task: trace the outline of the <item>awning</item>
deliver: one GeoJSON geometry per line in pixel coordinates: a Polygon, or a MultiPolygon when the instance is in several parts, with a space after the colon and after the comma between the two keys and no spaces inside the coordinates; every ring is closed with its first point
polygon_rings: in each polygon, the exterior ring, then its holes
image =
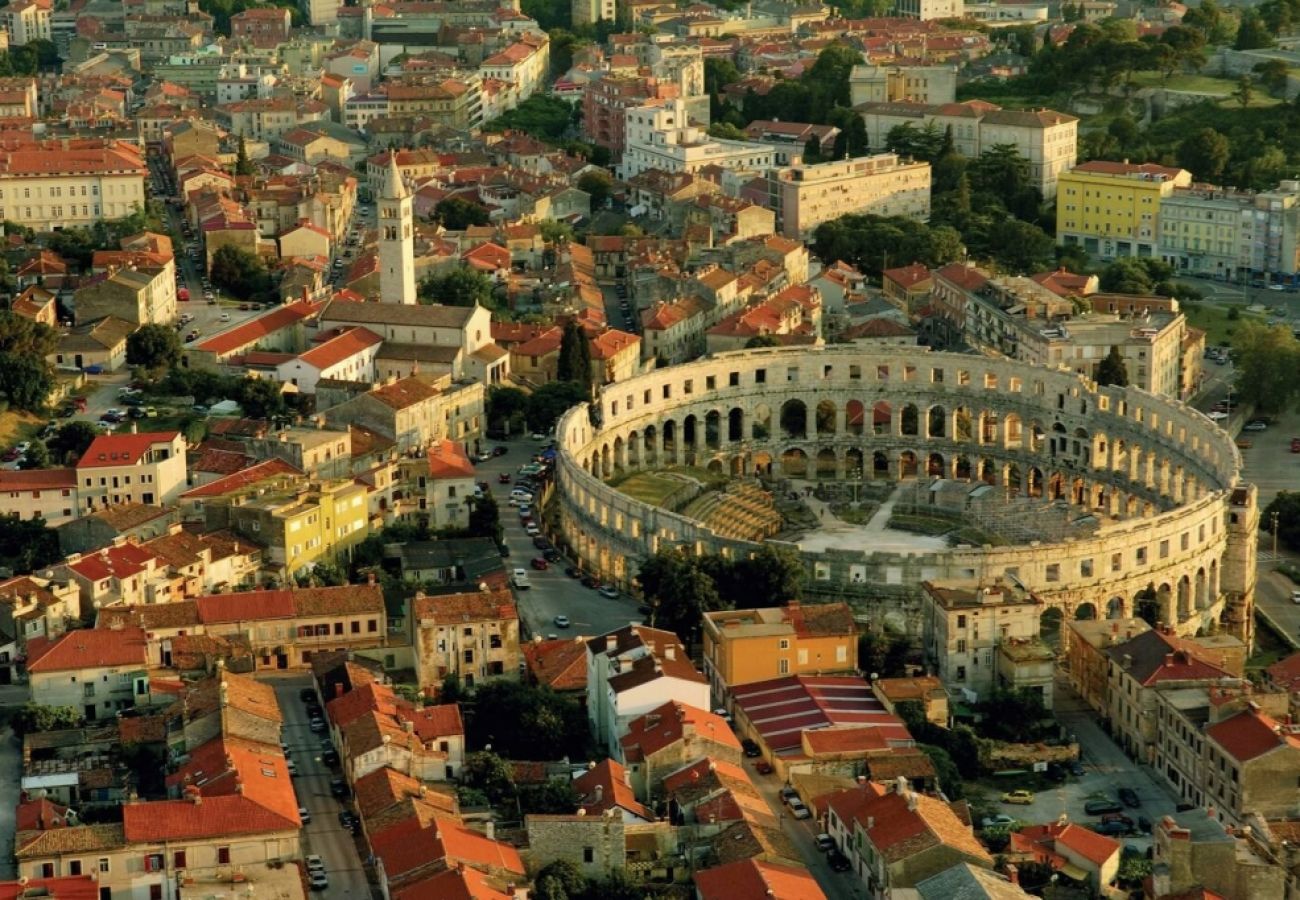
{"type": "Polygon", "coordinates": [[[1071,863],[1067,862],[1057,871],[1074,881],[1081,882],[1086,882],[1089,878],[1089,873],[1083,869],[1071,863]]]}

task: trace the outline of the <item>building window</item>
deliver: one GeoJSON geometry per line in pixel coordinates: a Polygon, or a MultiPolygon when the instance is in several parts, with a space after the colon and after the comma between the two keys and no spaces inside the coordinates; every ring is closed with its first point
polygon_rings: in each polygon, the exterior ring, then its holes
{"type": "Polygon", "coordinates": [[[350,634],[360,634],[360,622],[355,620],[350,623],[350,634]]]}
{"type": "Polygon", "coordinates": [[[583,859],[584,863],[590,863],[594,862],[594,848],[591,846],[583,846],[583,859]]]}
{"type": "Polygon", "coordinates": [[[179,869],[185,869],[187,862],[185,850],[176,850],[173,855],[173,867],[179,869]]]}
{"type": "Polygon", "coordinates": [[[373,633],[377,632],[377,619],[372,619],[367,621],[367,633],[373,633]]]}
{"type": "Polygon", "coordinates": [[[102,857],[98,859],[98,872],[106,874],[110,872],[110,858],[102,857]]]}
{"type": "Polygon", "coordinates": [[[226,847],[219,847],[217,851],[217,860],[219,864],[230,864],[230,849],[227,845],[226,847]]]}
{"type": "Polygon", "coordinates": [[[784,675],[789,673],[789,661],[786,659],[782,659],[778,661],[778,670],[779,674],[784,675]]]}

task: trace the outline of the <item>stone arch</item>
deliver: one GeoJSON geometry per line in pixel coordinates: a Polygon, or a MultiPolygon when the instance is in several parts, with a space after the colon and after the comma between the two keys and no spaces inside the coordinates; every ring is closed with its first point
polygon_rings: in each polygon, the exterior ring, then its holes
{"type": "Polygon", "coordinates": [[[603,477],[608,478],[613,473],[612,452],[609,442],[602,445],[600,465],[603,477]]]}
{"type": "Polygon", "coordinates": [[[1049,607],[1040,614],[1040,638],[1050,647],[1055,648],[1059,646],[1061,637],[1062,624],[1064,620],[1064,614],[1059,607],[1049,607]]]}
{"type": "Polygon", "coordinates": [[[983,445],[990,445],[997,444],[1000,431],[1000,413],[995,410],[983,409],[980,413],[978,419],[978,442],[983,445]]]}
{"type": "Polygon", "coordinates": [[[766,451],[759,451],[754,454],[753,461],[754,475],[771,476],[773,468],[773,459],[770,453],[766,451]]]}
{"type": "Polygon", "coordinates": [[[682,433],[681,437],[684,448],[689,452],[693,452],[698,448],[700,443],[699,436],[698,417],[693,413],[688,413],[683,420],[682,425],[682,433]]]}
{"type": "Polygon", "coordinates": [[[945,461],[943,455],[936,452],[929,454],[926,464],[926,473],[928,476],[942,478],[946,477],[945,468],[945,461]]]}
{"type": "Polygon", "coordinates": [[[728,441],[733,443],[745,441],[744,423],[745,414],[743,409],[739,407],[733,407],[728,414],[728,428],[727,437],[728,441]]]}
{"type": "Polygon", "coordinates": [[[1065,482],[1064,478],[1060,472],[1053,472],[1048,480],[1047,489],[1047,495],[1049,500],[1056,501],[1064,498],[1065,494],[1065,482]]]}
{"type": "Polygon", "coordinates": [[[916,453],[910,450],[901,452],[899,459],[899,469],[898,476],[900,480],[910,478],[916,478],[918,469],[918,461],[916,453]]]}
{"type": "Polygon", "coordinates": [[[823,448],[818,453],[816,459],[816,480],[835,480],[838,476],[838,459],[834,450],[829,448],[823,448]]]}
{"type": "Polygon", "coordinates": [[[845,473],[847,478],[852,479],[862,479],[866,477],[864,469],[864,455],[862,450],[855,447],[847,450],[845,454],[845,473]]]}
{"type": "Polygon", "coordinates": [[[1177,596],[1177,622],[1184,622],[1191,618],[1193,609],[1192,602],[1192,590],[1190,578],[1187,574],[1183,574],[1179,579],[1176,586],[1177,596]]]}
{"type": "Polygon", "coordinates": [[[875,435],[890,435],[892,420],[892,405],[886,401],[880,401],[872,406],[872,430],[875,435]]]}
{"type": "Polygon", "coordinates": [[[1206,610],[1211,604],[1211,600],[1208,589],[1209,581],[1205,567],[1199,567],[1195,575],[1194,584],[1194,601],[1196,610],[1206,610]]]}
{"type": "Polygon", "coordinates": [[[947,414],[945,408],[940,405],[936,405],[929,408],[927,415],[927,436],[931,438],[947,437],[947,414]]]}
{"type": "Polygon", "coordinates": [[[918,408],[913,404],[909,403],[900,408],[900,433],[905,436],[918,436],[919,418],[918,408]]]}
{"type": "Polygon", "coordinates": [[[654,424],[646,425],[642,435],[643,449],[643,458],[647,465],[655,465],[659,463],[658,436],[658,432],[654,424]]]}
{"type": "Polygon", "coordinates": [[[620,469],[626,470],[625,457],[625,443],[622,436],[616,436],[613,445],[613,463],[616,471],[620,469]]]}
{"type": "Polygon", "coordinates": [[[996,484],[996,476],[997,468],[995,462],[988,458],[980,458],[977,468],[977,479],[988,485],[992,485],[996,484]]]}
{"type": "Polygon", "coordinates": [[[1093,602],[1084,602],[1075,607],[1074,614],[1075,621],[1087,621],[1094,620],[1098,618],[1097,608],[1093,602]]]}
{"type": "Polygon", "coordinates": [[[1174,588],[1167,583],[1163,583],[1156,588],[1155,597],[1156,606],[1158,613],[1158,623],[1166,623],[1171,624],[1175,622],[1176,611],[1174,607],[1174,588]]]}
{"type": "Polygon", "coordinates": [[[1080,477],[1076,477],[1071,481],[1070,490],[1070,502],[1075,505],[1084,505],[1087,498],[1087,487],[1084,479],[1080,477]]]}
{"type": "Polygon", "coordinates": [[[769,439],[772,433],[772,415],[771,408],[765,403],[760,403],[754,409],[752,416],[752,438],[759,441],[769,439]]]}
{"type": "Polygon", "coordinates": [[[782,474],[788,478],[806,478],[808,473],[808,464],[807,455],[800,448],[789,448],[781,456],[782,474]]]}
{"type": "Polygon", "coordinates": [[[818,403],[815,409],[815,429],[817,435],[834,435],[837,430],[837,408],[835,403],[827,398],[818,403]]]}
{"type": "Polygon", "coordinates": [[[662,424],[662,440],[664,459],[660,461],[661,466],[675,462],[678,448],[678,427],[676,421],[672,419],[665,419],[662,424]]]}
{"type": "Polygon", "coordinates": [[[1126,605],[1124,598],[1121,596],[1113,596],[1107,601],[1106,614],[1106,619],[1116,619],[1125,617],[1126,605]]]}
{"type": "Polygon", "coordinates": [[[849,435],[860,436],[864,434],[866,412],[863,402],[857,399],[848,401],[845,408],[846,422],[846,429],[849,435]]]}
{"type": "Polygon", "coordinates": [[[1032,466],[1028,469],[1026,492],[1027,496],[1031,498],[1039,498],[1043,496],[1044,488],[1044,477],[1042,472],[1038,467],[1032,466]]]}
{"type": "Polygon", "coordinates": [[[1218,559],[1213,559],[1210,563],[1207,588],[1208,586],[1209,603],[1212,604],[1218,601],[1220,589],[1218,559]]]}
{"type": "Polygon", "coordinates": [[[1004,446],[1009,449],[1016,449],[1021,447],[1023,442],[1023,430],[1021,417],[1015,413],[1010,413],[1003,419],[1004,446]]]}
{"type": "Polygon", "coordinates": [[[889,459],[886,453],[878,450],[873,453],[872,460],[872,470],[871,477],[874,479],[886,479],[890,477],[890,470],[889,459]]]}
{"type": "Polygon", "coordinates": [[[717,410],[710,410],[705,415],[705,447],[711,450],[719,450],[721,445],[721,413],[717,410]]]}
{"type": "Polygon", "coordinates": [[[782,404],[780,414],[780,425],[783,437],[790,439],[802,439],[807,437],[807,406],[802,400],[791,398],[782,404]]]}
{"type": "Polygon", "coordinates": [[[1028,425],[1028,429],[1029,451],[1036,453],[1042,453],[1043,445],[1045,438],[1045,432],[1040,422],[1036,420],[1032,420],[1028,425]]]}
{"type": "Polygon", "coordinates": [[[960,442],[970,442],[973,437],[973,431],[972,416],[970,410],[964,406],[958,406],[953,413],[952,440],[960,442]]]}
{"type": "Polygon", "coordinates": [[[641,436],[638,431],[633,430],[629,432],[627,440],[627,455],[629,468],[638,468],[641,466],[643,449],[641,436]]]}
{"type": "Polygon", "coordinates": [[[971,461],[965,454],[955,457],[953,464],[953,478],[957,480],[969,481],[973,479],[973,471],[971,461]]]}
{"type": "Polygon", "coordinates": [[[1008,497],[1016,497],[1020,495],[1023,489],[1022,483],[1023,477],[1021,468],[1018,463],[1012,462],[1007,465],[1005,469],[1004,480],[1008,497]]]}

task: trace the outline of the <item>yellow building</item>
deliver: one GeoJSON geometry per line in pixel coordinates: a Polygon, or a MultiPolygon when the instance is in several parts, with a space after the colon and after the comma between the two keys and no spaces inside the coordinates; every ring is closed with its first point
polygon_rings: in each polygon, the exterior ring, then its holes
{"type": "Polygon", "coordinates": [[[48,231],[55,227],[88,226],[104,219],[122,218],[144,207],[147,170],[138,148],[122,142],[110,141],[91,148],[65,149],[61,143],[46,145],[35,143],[0,152],[0,218],[15,220],[38,231],[48,231]]]}
{"type": "Polygon", "coordinates": [[[1160,237],[1159,214],[1162,200],[1171,197],[1176,188],[1190,186],[1193,177],[1187,170],[1148,163],[1136,164],[1105,161],[1092,161],[1077,166],[1059,176],[1057,205],[1057,238],[1064,245],[1081,245],[1091,255],[1104,259],[1127,256],[1158,257],[1160,237]]]}
{"type": "Polygon", "coordinates": [[[264,567],[282,577],[297,575],[318,562],[342,563],[350,558],[352,548],[369,534],[369,522],[366,493],[368,488],[351,480],[315,482],[256,497],[230,507],[228,511],[231,528],[265,547],[264,567]]]}
{"type": "Polygon", "coordinates": [[[706,613],[704,617],[704,669],[715,697],[723,697],[735,686],[768,680],[787,675],[812,675],[857,671],[857,629],[850,608],[844,603],[804,605],[792,600],[787,606],[706,613]]]}

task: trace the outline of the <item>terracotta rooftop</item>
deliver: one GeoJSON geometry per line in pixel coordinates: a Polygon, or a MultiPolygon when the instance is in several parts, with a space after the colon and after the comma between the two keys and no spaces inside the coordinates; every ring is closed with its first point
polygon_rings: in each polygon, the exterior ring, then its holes
{"type": "Polygon", "coordinates": [[[611,809],[621,809],[647,822],[653,821],[655,817],[653,812],[637,800],[629,783],[626,771],[622,765],[611,759],[605,759],[574,780],[572,784],[579,797],[579,808],[586,811],[588,816],[598,816],[611,809]]]}
{"type": "Polygon", "coordinates": [[[527,669],[531,677],[537,684],[558,691],[586,691],[586,644],[582,638],[572,639],[533,641],[522,644],[521,649],[527,669]]]}
{"type": "Polygon", "coordinates": [[[1232,758],[1241,763],[1247,762],[1279,748],[1287,747],[1294,751],[1300,750],[1300,739],[1289,725],[1280,723],[1263,713],[1253,710],[1246,710],[1236,715],[1205,728],[1207,737],[1219,745],[1232,758]]]}
{"type": "Polygon", "coordinates": [[[146,454],[159,445],[170,445],[180,433],[175,431],[151,433],[151,432],[98,435],[92,442],[75,465],[78,470],[92,468],[137,465],[146,454]]]}
{"type": "Polygon", "coordinates": [[[628,733],[620,739],[624,755],[629,762],[640,761],[691,734],[706,738],[719,745],[739,750],[740,742],[726,721],[714,713],[675,701],[669,701],[661,706],[630,721],[628,733]]]}
{"type": "Polygon", "coordinates": [[[28,640],[28,671],[34,673],[117,667],[137,667],[143,670],[147,664],[147,642],[145,633],[141,628],[125,627],[120,629],[78,629],[70,631],[53,641],[42,638],[28,640]]]}
{"type": "Polygon", "coordinates": [[[809,871],[805,868],[754,859],[745,859],[699,871],[693,876],[699,900],[825,900],[825,895],[809,871]]]}
{"type": "Polygon", "coordinates": [[[456,624],[461,622],[510,619],[517,619],[518,615],[512,593],[507,589],[486,591],[474,591],[441,595],[417,596],[412,603],[412,617],[420,624],[456,624]]]}

